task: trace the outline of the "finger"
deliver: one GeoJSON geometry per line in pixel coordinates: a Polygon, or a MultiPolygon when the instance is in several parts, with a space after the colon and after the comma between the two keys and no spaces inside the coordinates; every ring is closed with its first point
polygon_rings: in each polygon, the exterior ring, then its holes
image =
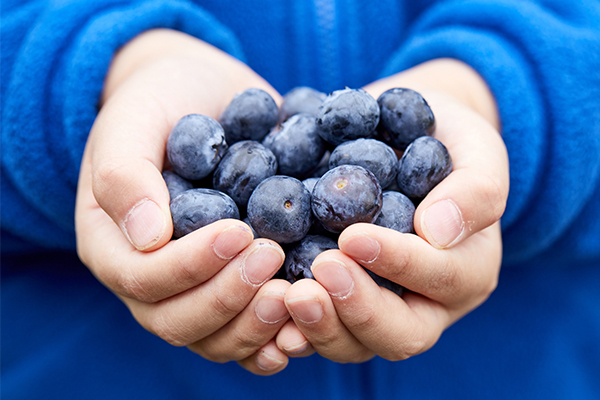
{"type": "Polygon", "coordinates": [[[253,76],[245,84],[235,87],[234,94],[228,81],[226,90],[217,86],[225,79],[220,72],[211,70],[202,60],[191,59],[184,62],[180,59],[170,59],[165,61],[153,63],[131,75],[114,93],[102,107],[90,134],[90,147],[92,186],[95,199],[120,228],[133,246],[139,250],[152,250],[162,246],[170,239],[172,225],[169,215],[169,196],[161,173],[163,165],[168,134],[179,119],[188,114],[200,112],[215,119],[237,91],[244,89],[248,84],[263,88],[273,93],[273,89],[254,74],[247,72],[243,76],[253,76]],[[168,80],[157,80],[156,76],[170,76],[168,80]]]}
{"type": "Polygon", "coordinates": [[[191,344],[187,347],[206,359],[217,362],[237,361],[249,357],[270,341],[290,317],[284,302],[284,293],[291,284],[285,280],[275,279],[265,283],[259,290],[248,306],[228,324],[211,335],[197,342],[191,344]]]}
{"type": "Polygon", "coordinates": [[[414,219],[416,232],[434,246],[440,248],[448,248],[456,245],[475,233],[491,225],[500,219],[505,209],[509,189],[508,158],[504,144],[499,134],[487,121],[467,107],[457,102],[453,102],[444,97],[432,95],[429,102],[436,116],[437,121],[435,137],[446,146],[453,160],[453,171],[429,193],[417,208],[414,219]]]}
{"type": "Polygon", "coordinates": [[[312,270],[317,280],[328,292],[340,320],[353,337],[370,351],[388,360],[402,360],[422,352],[433,346],[445,328],[449,325],[451,318],[448,312],[441,304],[416,293],[405,293],[402,298],[394,293],[378,286],[361,266],[338,250],[331,250],[320,255],[314,262],[312,270]]]}
{"type": "Polygon", "coordinates": [[[285,303],[296,325],[312,346],[319,354],[333,361],[345,363],[350,362],[363,362],[373,357],[373,353],[355,338],[338,317],[334,306],[329,295],[321,285],[312,279],[304,279],[296,282],[287,290],[285,297],[285,303]]]}
{"type": "Polygon", "coordinates": [[[135,250],[124,237],[108,215],[95,203],[86,205],[80,197],[76,222],[78,233],[78,254],[83,263],[89,266],[95,276],[114,292],[122,296],[144,302],[153,303],[177,294],[203,283],[214,275],[242,250],[253,242],[253,234],[249,227],[241,221],[229,219],[218,221],[171,242],[158,251],[152,252],[140,252],[135,250]],[[85,213],[80,209],[88,207],[85,213]]]}
{"type": "Polygon", "coordinates": [[[277,272],[284,260],[284,253],[278,245],[271,241],[259,239],[238,255],[209,280],[187,291],[154,304],[144,303],[127,298],[122,298],[138,322],[148,330],[175,346],[185,346],[198,341],[217,331],[245,309],[261,286],[277,272]]]}
{"type": "Polygon", "coordinates": [[[482,303],[496,287],[502,257],[501,246],[497,246],[500,240],[499,222],[459,245],[451,249],[441,250],[432,247],[422,238],[413,234],[405,234],[370,224],[356,224],[343,231],[339,239],[340,250],[345,254],[375,273],[401,285],[406,288],[449,306],[461,306],[466,303],[482,303]]]}
{"type": "Polygon", "coordinates": [[[131,244],[138,250],[151,250],[162,246],[170,239],[172,232],[172,223],[170,218],[168,190],[161,174],[166,146],[166,139],[174,122],[174,116],[169,116],[167,111],[157,102],[152,100],[152,93],[142,93],[132,90],[125,90],[122,95],[113,97],[102,108],[90,133],[91,183],[93,194],[98,204],[114,221],[131,244]]]}
{"type": "Polygon", "coordinates": [[[239,365],[250,372],[258,375],[267,376],[272,375],[281,371],[287,367],[289,360],[287,356],[277,347],[274,340],[272,340],[255,353],[246,359],[238,361],[239,365]]]}
{"type": "Polygon", "coordinates": [[[283,351],[288,357],[293,358],[307,357],[315,353],[315,350],[310,343],[296,325],[293,320],[289,320],[279,331],[276,338],[276,343],[279,349],[283,351]]]}

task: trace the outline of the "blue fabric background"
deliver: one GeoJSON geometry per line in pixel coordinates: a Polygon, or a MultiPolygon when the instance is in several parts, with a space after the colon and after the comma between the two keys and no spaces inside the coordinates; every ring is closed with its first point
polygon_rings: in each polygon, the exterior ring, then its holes
{"type": "Polygon", "coordinates": [[[592,399],[600,397],[600,348],[596,340],[600,337],[600,94],[600,3],[592,0],[482,1],[416,1],[316,0],[312,1],[118,0],[1,1],[1,86],[2,354],[2,397],[8,399],[55,398],[249,398],[434,398],[592,399]],[[502,121],[502,132],[510,156],[511,190],[506,213],[502,220],[505,259],[498,289],[486,303],[450,328],[431,351],[403,362],[391,363],[378,359],[359,365],[338,365],[315,356],[294,362],[282,373],[270,378],[253,377],[233,363],[219,365],[206,362],[185,349],[173,348],[140,328],[123,305],[86,271],[74,254],[73,212],[78,171],[85,140],[97,112],[97,103],[113,52],[136,35],[155,26],[176,29],[203,39],[245,61],[283,94],[294,86],[308,85],[327,92],[346,86],[355,87],[436,57],[454,57],[469,63],[485,78],[497,99],[502,121]]]}

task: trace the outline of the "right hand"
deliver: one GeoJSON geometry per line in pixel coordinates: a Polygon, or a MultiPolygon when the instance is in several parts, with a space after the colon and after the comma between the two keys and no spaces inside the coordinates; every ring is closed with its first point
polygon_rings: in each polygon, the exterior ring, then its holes
{"type": "Polygon", "coordinates": [[[101,108],[89,136],[82,162],[77,193],[76,216],[77,247],[80,258],[96,277],[125,303],[135,318],[144,328],[176,346],[185,346],[204,357],[217,362],[237,361],[244,368],[256,374],[267,375],[281,371],[287,364],[289,358],[275,346],[274,336],[290,317],[283,301],[289,282],[270,279],[283,263],[284,253],[276,243],[268,240],[255,240],[248,226],[238,220],[221,220],[173,241],[168,191],[161,175],[164,163],[167,138],[172,127],[185,114],[198,113],[217,118],[236,93],[251,87],[265,89],[278,103],[282,100],[277,92],[246,65],[206,43],[181,33],[162,29],[147,32],[132,40],[115,56],[105,82],[101,108]]]}

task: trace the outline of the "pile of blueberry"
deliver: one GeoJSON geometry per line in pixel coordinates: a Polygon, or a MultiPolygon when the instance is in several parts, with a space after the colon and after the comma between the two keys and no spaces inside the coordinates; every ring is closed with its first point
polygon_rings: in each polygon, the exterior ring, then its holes
{"type": "MultiPolygon", "coordinates": [[[[236,95],[217,121],[204,115],[193,114],[183,117],[173,128],[167,141],[167,156],[172,169],[162,172],[170,194],[175,239],[220,219],[229,218],[243,219],[253,229],[255,236],[275,240],[286,250],[286,260],[278,276],[292,281],[313,277],[309,267],[320,252],[337,247],[337,235],[349,225],[359,222],[372,223],[406,233],[412,233],[415,204],[452,171],[452,162],[446,147],[433,137],[435,118],[427,103],[418,92],[402,88],[389,89],[376,100],[364,90],[346,88],[327,95],[307,87],[297,87],[284,96],[281,107],[264,91],[252,88],[236,95]]],[[[401,287],[372,274],[380,285],[400,293],[401,287]]]]}

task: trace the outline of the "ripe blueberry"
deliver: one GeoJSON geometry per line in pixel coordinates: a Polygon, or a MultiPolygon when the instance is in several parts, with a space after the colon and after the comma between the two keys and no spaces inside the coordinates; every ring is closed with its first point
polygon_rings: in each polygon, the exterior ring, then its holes
{"type": "Polygon", "coordinates": [[[335,233],[340,232],[348,226],[354,223],[361,222],[373,223],[379,215],[382,205],[382,190],[376,177],[369,171],[361,166],[349,165],[342,165],[330,170],[322,176],[315,186],[312,193],[312,209],[314,214],[324,226],[328,230],[335,233]]]}
{"type": "Polygon", "coordinates": [[[258,185],[250,197],[247,209],[247,215],[251,225],[260,237],[268,238],[280,243],[292,243],[300,240],[306,235],[312,224],[312,218],[310,202],[310,193],[303,183],[296,178],[285,176],[277,175],[266,179],[258,185]]]}
{"type": "Polygon", "coordinates": [[[398,170],[397,181],[400,191],[409,197],[414,198],[423,198],[440,182],[452,171],[453,164],[450,155],[445,147],[441,142],[434,138],[429,136],[423,136],[414,140],[407,148],[398,163],[398,170]]]}
{"type": "Polygon", "coordinates": [[[435,120],[434,115],[428,104],[419,93],[409,89],[401,88],[394,88],[388,90],[379,96],[377,101],[381,112],[378,130],[384,141],[396,149],[403,150],[407,147],[409,143],[419,137],[432,134],[435,128],[435,120]]]}
{"type": "Polygon", "coordinates": [[[238,209],[234,201],[228,195],[213,189],[198,188],[185,191],[172,200],[170,207],[173,220],[174,237],[179,238],[191,232],[218,220],[229,218],[239,219],[240,217],[238,209]]]}
{"type": "Polygon", "coordinates": [[[335,91],[328,96],[320,106],[316,116],[317,130],[318,134],[326,141],[334,145],[338,145],[342,142],[355,139],[372,137],[379,122],[380,111],[377,102],[372,96],[362,89],[354,89],[346,88],[346,89],[335,91]]]}
{"type": "Polygon", "coordinates": [[[227,141],[230,145],[236,142],[244,140],[250,140],[261,141],[277,123],[279,118],[279,110],[275,102],[271,96],[263,90],[255,88],[250,88],[236,95],[220,116],[219,121],[223,127],[227,141]]]}
{"type": "Polygon", "coordinates": [[[196,114],[190,114],[180,119],[170,132],[167,142],[167,157],[175,172],[182,177],[189,180],[197,180],[208,176],[216,167],[227,148],[223,129],[217,121],[207,116],[196,114]]]}

